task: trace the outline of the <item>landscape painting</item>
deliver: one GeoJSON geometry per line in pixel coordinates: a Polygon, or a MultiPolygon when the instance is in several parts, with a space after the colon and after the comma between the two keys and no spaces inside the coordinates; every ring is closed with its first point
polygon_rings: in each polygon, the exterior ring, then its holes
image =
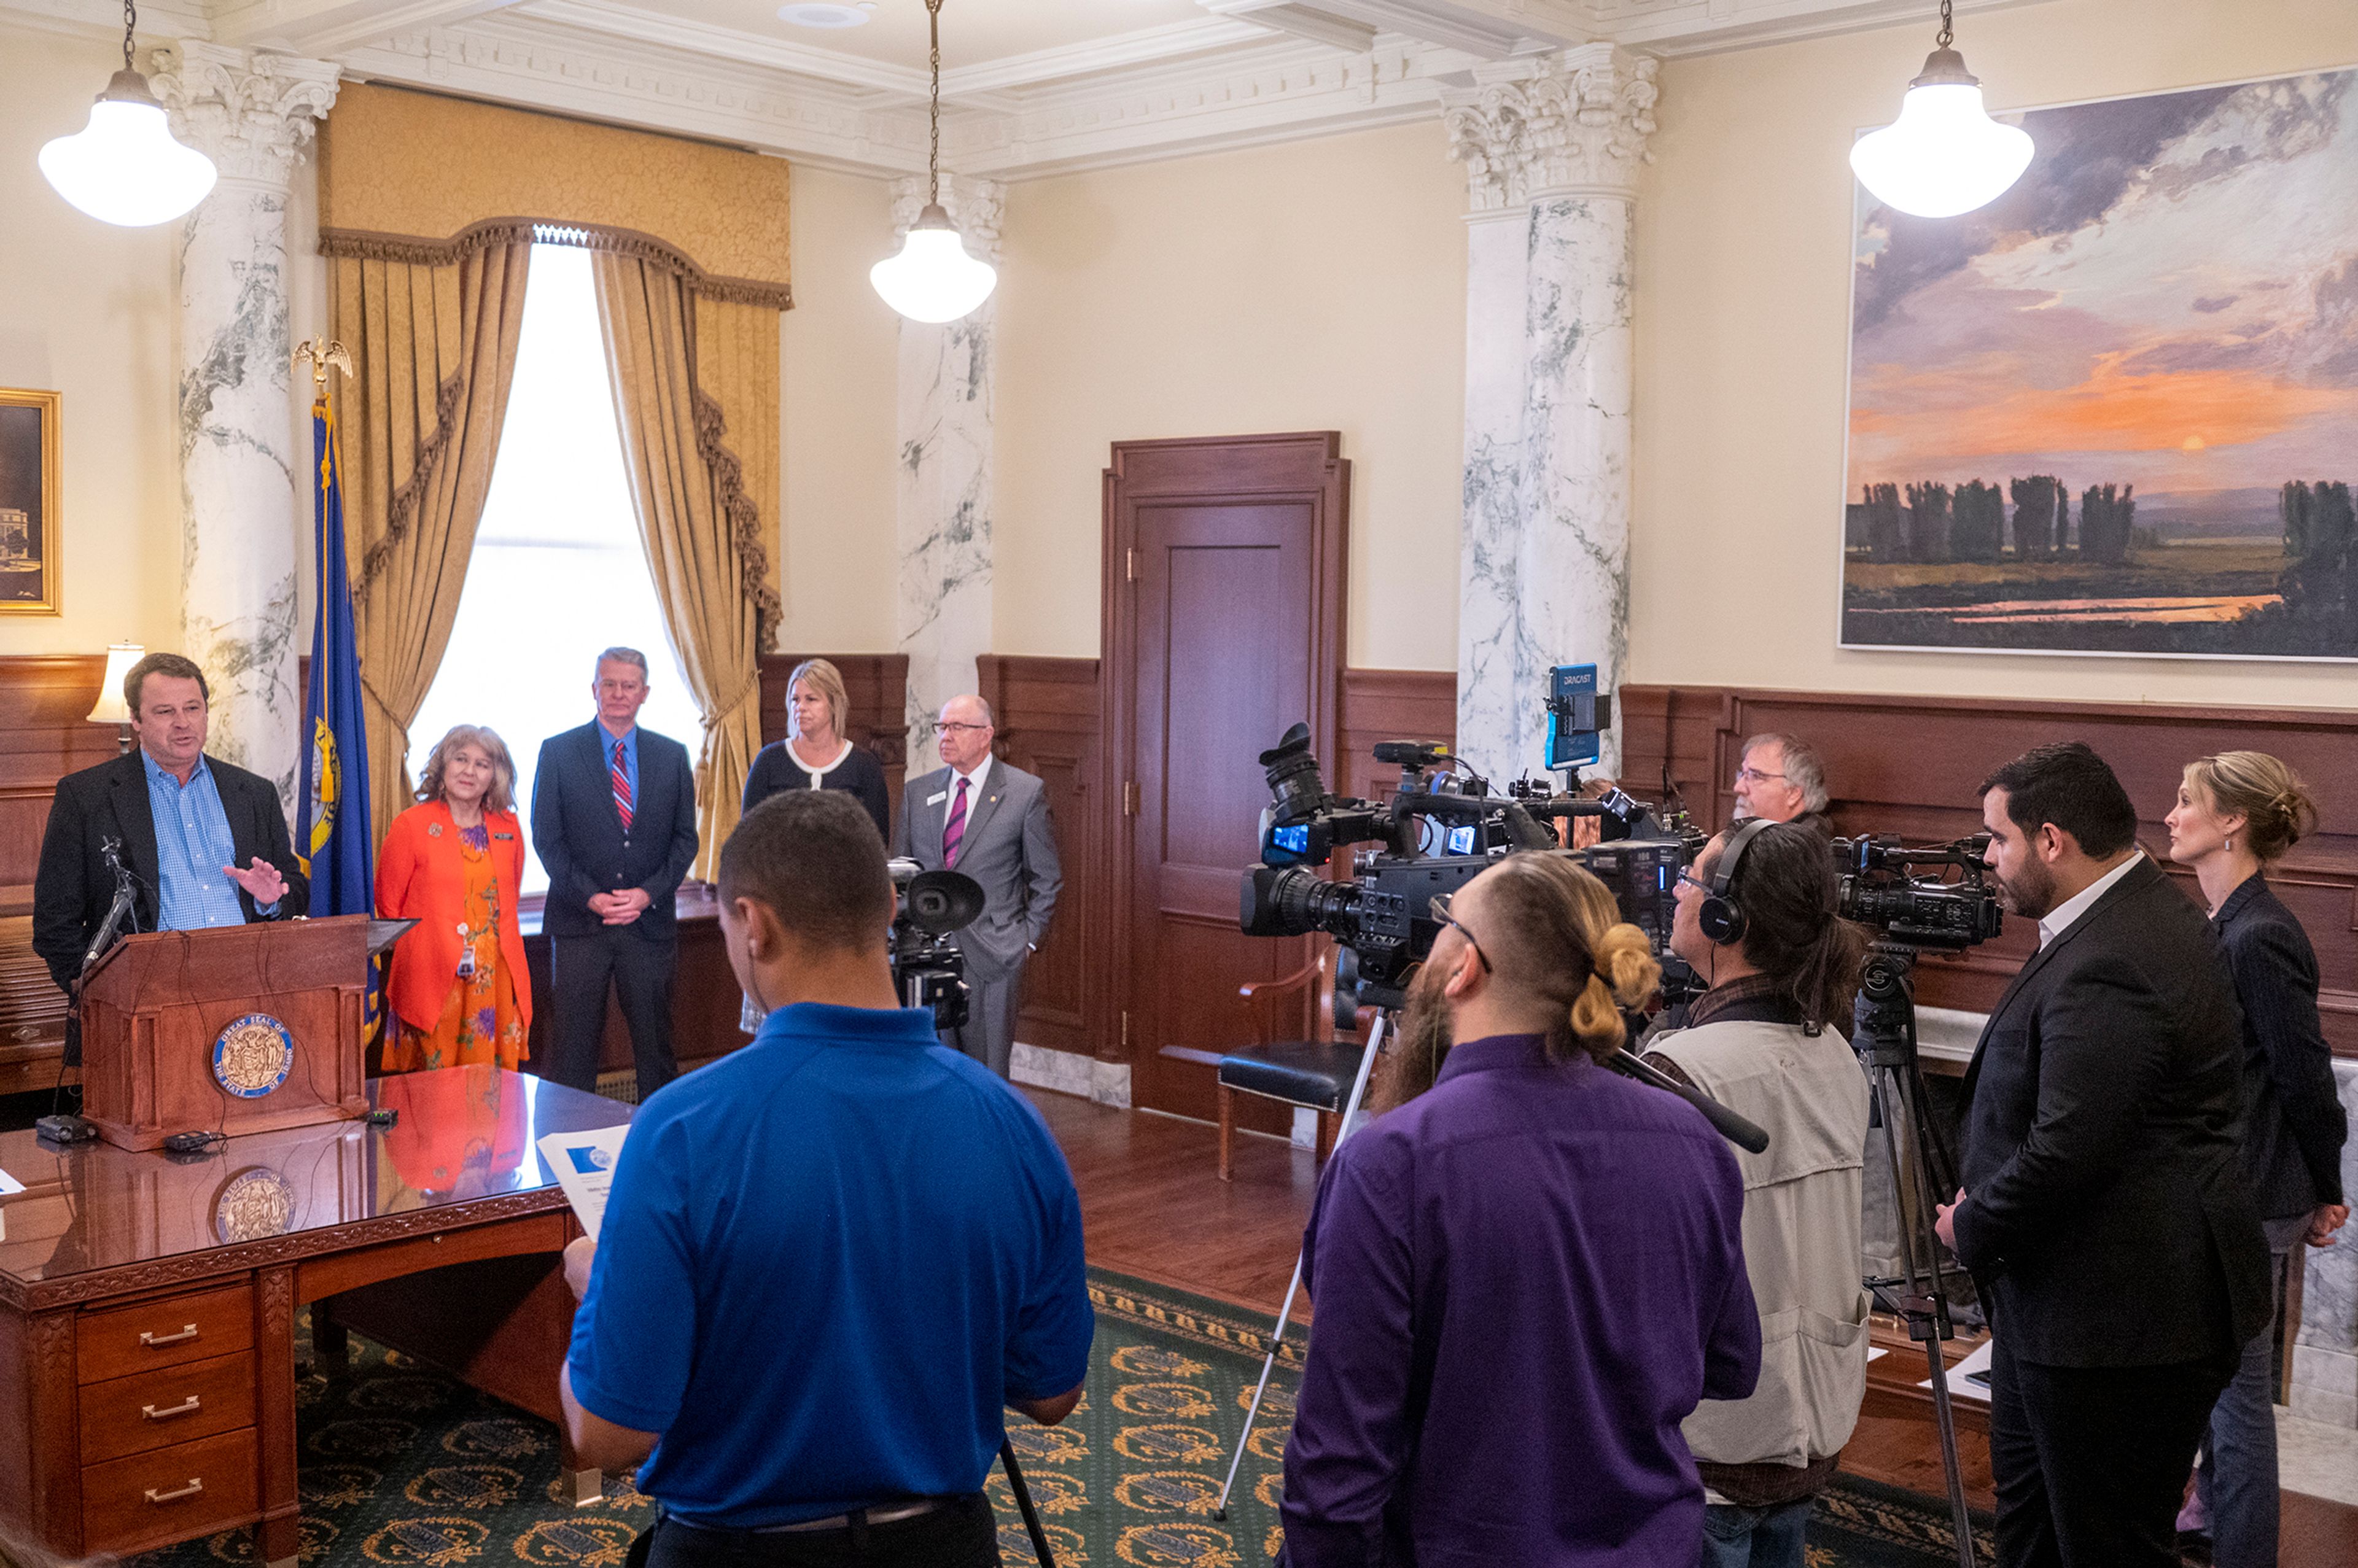
{"type": "Polygon", "coordinates": [[[2029,112],[2018,117],[2038,148],[2022,179],[1989,207],[1949,221],[1906,217],[1860,190],[1854,265],[1842,642],[1846,646],[2241,657],[2358,658],[2358,71],[2344,70],[2029,112]]]}
{"type": "Polygon", "coordinates": [[[59,393],[0,389],[0,614],[59,614],[60,584],[59,498],[61,444],[59,427],[59,393]]]}

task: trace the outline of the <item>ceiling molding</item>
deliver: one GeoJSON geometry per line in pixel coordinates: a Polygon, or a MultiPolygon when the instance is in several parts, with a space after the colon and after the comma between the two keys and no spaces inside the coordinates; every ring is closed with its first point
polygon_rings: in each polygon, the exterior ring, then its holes
{"type": "Polygon", "coordinates": [[[312,56],[328,55],[397,30],[460,22],[510,6],[515,0],[215,0],[211,7],[212,41],[233,46],[278,49],[312,56]]]}

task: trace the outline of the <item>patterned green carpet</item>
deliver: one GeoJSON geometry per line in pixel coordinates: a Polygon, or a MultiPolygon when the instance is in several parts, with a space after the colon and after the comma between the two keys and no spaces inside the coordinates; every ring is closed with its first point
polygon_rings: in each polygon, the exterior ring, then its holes
{"type": "MultiPolygon", "coordinates": [[[[1224,1522],[1213,1509],[1265,1346],[1269,1320],[1184,1292],[1092,1270],[1098,1329],[1084,1401],[1059,1428],[1010,1423],[1020,1462],[1061,1568],[1243,1568],[1266,1563],[1278,1546],[1281,1465],[1301,1349],[1289,1338],[1224,1522]]],[[[299,1387],[301,1554],[304,1564],[378,1563],[432,1568],[514,1563],[615,1568],[653,1507],[624,1480],[610,1478],[603,1500],[581,1509],[559,1502],[554,1429],[425,1366],[352,1336],[350,1373],[330,1380],[315,1370],[299,1387]]],[[[1934,1568],[1955,1563],[1944,1508],[1936,1500],[1846,1478],[1822,1500],[1811,1532],[1810,1568],[1934,1568]]],[[[250,1534],[241,1529],[135,1560],[133,1568],[189,1568],[254,1561],[250,1534]]],[[[1008,1568],[1035,1561],[1002,1471],[989,1482],[1008,1568]]]]}

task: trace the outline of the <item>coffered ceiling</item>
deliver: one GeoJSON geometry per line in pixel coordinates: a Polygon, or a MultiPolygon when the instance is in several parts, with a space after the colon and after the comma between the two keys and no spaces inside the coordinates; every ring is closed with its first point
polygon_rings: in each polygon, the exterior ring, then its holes
{"type": "MultiPolygon", "coordinates": [[[[1492,60],[1603,40],[1671,57],[1918,20],[1931,43],[1932,0],[946,0],[942,12],[945,168],[1013,179],[1321,134],[1434,115],[1439,92],[1492,60]]],[[[719,139],[823,166],[878,174],[922,171],[925,162],[926,19],[923,0],[875,0],[860,27],[816,28],[781,19],[781,0],[153,0],[141,13],[141,34],[277,49],[340,62],[351,75],[719,139]]],[[[0,0],[0,12],[95,36],[121,24],[111,0],[0,0]]],[[[1958,0],[1965,13],[2042,0],[1958,0]]]]}

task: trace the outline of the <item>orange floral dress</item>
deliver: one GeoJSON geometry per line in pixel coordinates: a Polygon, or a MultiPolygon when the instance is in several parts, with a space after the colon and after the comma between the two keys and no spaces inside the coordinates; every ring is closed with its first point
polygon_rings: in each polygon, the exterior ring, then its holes
{"type": "Polygon", "coordinates": [[[385,1071],[415,1071],[489,1062],[514,1071],[525,1054],[526,1032],[517,1007],[514,976],[502,962],[500,892],[486,826],[458,830],[464,884],[461,971],[449,991],[441,1016],[430,1032],[399,1019],[384,1056],[385,1071]],[[473,957],[470,973],[463,954],[473,957]]]}

